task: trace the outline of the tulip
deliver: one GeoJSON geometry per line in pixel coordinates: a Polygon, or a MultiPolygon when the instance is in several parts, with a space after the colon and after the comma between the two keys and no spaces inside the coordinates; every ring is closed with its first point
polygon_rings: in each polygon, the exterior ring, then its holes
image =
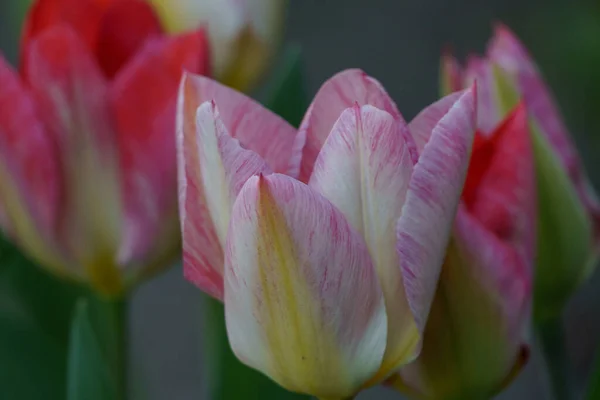
{"type": "Polygon", "coordinates": [[[287,0],[260,0],[256,1],[242,0],[147,0],[152,3],[170,32],[179,32],[196,28],[201,25],[206,26],[211,49],[213,74],[220,81],[239,90],[249,90],[264,73],[272,60],[281,38],[287,0]]]}
{"type": "Polygon", "coordinates": [[[474,132],[476,96],[473,88],[457,94],[447,101],[451,104],[428,131],[414,135],[380,84],[357,69],[339,73],[324,84],[311,104],[298,133],[278,117],[247,98],[204,77],[186,76],[180,90],[178,144],[180,183],[180,204],[186,276],[203,290],[224,300],[228,337],[234,352],[242,362],[266,374],[285,388],[325,399],[339,399],[353,396],[361,389],[378,383],[417,356],[466,171],[474,132]]]}
{"type": "Polygon", "coordinates": [[[22,42],[20,75],[0,58],[0,221],[5,232],[33,259],[56,274],[86,283],[105,296],[117,296],[141,277],[167,265],[176,257],[179,244],[174,133],[177,90],[183,68],[200,73],[206,72],[206,44],[202,31],[171,37],[165,36],[151,8],[143,1],[39,0],[33,4],[27,19],[22,42]]]}
{"type": "MultiPolygon", "coordinates": [[[[490,398],[510,382],[527,360],[528,348],[526,333],[529,323],[532,293],[531,286],[535,245],[535,188],[533,159],[525,108],[520,106],[489,134],[477,132],[466,181],[437,290],[424,335],[422,352],[416,360],[402,369],[389,383],[414,398],[443,400],[448,399],[481,399],[490,398]]],[[[416,117],[409,126],[413,132],[427,131],[449,104],[443,99],[416,117]]]]}
{"type": "Polygon", "coordinates": [[[538,69],[524,47],[507,27],[499,25],[488,48],[487,58],[471,56],[464,72],[452,55],[446,55],[442,60],[443,79],[446,89],[455,90],[477,78],[480,87],[479,102],[478,127],[487,132],[500,121],[522,96],[529,114],[537,180],[538,204],[537,254],[534,295],[534,314],[538,321],[553,319],[560,314],[566,302],[581,283],[589,276],[597,262],[600,246],[600,205],[585,173],[581,160],[559,113],[551,94],[545,84],[538,69]]]}

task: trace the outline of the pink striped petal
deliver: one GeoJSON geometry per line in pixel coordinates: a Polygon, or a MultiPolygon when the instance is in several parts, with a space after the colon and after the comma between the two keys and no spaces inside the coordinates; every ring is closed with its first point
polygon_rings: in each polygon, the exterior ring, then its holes
{"type": "Polygon", "coordinates": [[[193,107],[197,107],[204,102],[214,100],[216,104],[221,106],[221,118],[231,136],[239,140],[242,146],[259,154],[275,172],[288,173],[299,168],[292,163],[299,162],[299,155],[293,153],[296,130],[284,120],[253,100],[238,92],[206,77],[186,73],[183,83],[186,96],[193,107]]]}
{"type": "MultiPolygon", "coordinates": [[[[265,161],[253,151],[242,148],[238,140],[231,137],[221,119],[220,114],[214,102],[205,102],[198,109],[195,115],[195,132],[183,129],[178,132],[178,150],[180,166],[180,210],[184,257],[184,275],[203,290],[222,300],[223,251],[230,215],[230,211],[238,192],[249,177],[260,173],[267,174],[271,172],[265,161]]],[[[182,98],[184,103],[188,98],[182,98]]]]}
{"type": "MultiPolygon", "coordinates": [[[[351,69],[339,73],[324,83],[315,97],[301,125],[297,139],[297,146],[303,148],[300,178],[303,182],[308,182],[318,155],[329,134],[342,111],[357,104],[360,106],[365,105],[371,105],[388,112],[397,120],[401,127],[405,127],[405,123],[395,104],[379,82],[362,71],[357,69],[351,69]]],[[[416,161],[417,156],[408,130],[404,129],[402,133],[409,146],[414,160],[416,161]]]]}
{"type": "Polygon", "coordinates": [[[452,93],[446,96],[422,110],[408,125],[411,134],[414,139],[418,152],[421,153],[429,139],[434,128],[453,106],[464,93],[463,91],[452,93]]]}
{"type": "Polygon", "coordinates": [[[0,55],[0,202],[2,206],[2,228],[9,236],[39,262],[60,271],[64,266],[60,259],[58,246],[53,240],[56,233],[60,208],[62,181],[55,144],[48,135],[40,121],[33,99],[20,82],[17,74],[0,55]]]}
{"type": "Polygon", "coordinates": [[[180,87],[178,98],[176,143],[177,147],[178,186],[179,213],[183,243],[183,256],[184,274],[186,278],[207,293],[216,298],[223,300],[223,250],[208,211],[204,197],[204,191],[200,167],[200,158],[198,140],[196,128],[197,99],[193,97],[195,93],[190,93],[190,86],[186,84],[187,74],[183,77],[180,87]]]}
{"type": "Polygon", "coordinates": [[[494,73],[492,63],[488,60],[475,55],[471,55],[468,60],[465,70],[465,78],[464,87],[468,87],[477,82],[478,93],[477,94],[478,101],[477,114],[477,129],[484,134],[488,134],[492,132],[503,117],[500,113],[499,101],[497,91],[495,84],[494,73]]]}
{"type": "Polygon", "coordinates": [[[522,367],[527,347],[525,337],[531,309],[531,282],[530,271],[532,259],[526,256],[521,246],[502,239],[486,228],[461,205],[454,226],[454,233],[442,271],[440,281],[427,323],[422,352],[414,362],[403,368],[396,379],[395,385],[408,391],[419,398],[442,398],[489,397],[501,390],[515,372],[522,367]]]}
{"type": "Polygon", "coordinates": [[[110,90],[110,100],[117,127],[120,152],[123,169],[126,230],[119,257],[123,264],[137,263],[146,268],[157,259],[174,256],[179,245],[178,232],[179,228],[176,189],[175,118],[178,86],[184,69],[196,72],[204,72],[206,59],[206,42],[203,32],[198,31],[184,35],[150,40],[118,74],[110,90]]]}
{"type": "Polygon", "coordinates": [[[581,200],[594,222],[596,232],[596,243],[600,249],[600,204],[591,186],[584,170],[576,148],[562,119],[553,97],[542,78],[541,74],[525,48],[511,31],[505,25],[497,25],[494,37],[488,48],[488,57],[512,76],[518,83],[519,89],[530,113],[541,128],[541,132],[546,136],[555,152],[558,156],[572,181],[581,200]]]}
{"type": "Polygon", "coordinates": [[[414,169],[402,214],[397,226],[397,244],[408,302],[416,321],[418,328],[422,333],[433,298],[450,231],[463,185],[468,164],[476,123],[476,90],[475,86],[463,93],[432,131],[430,139],[424,148],[414,169]]]}
{"type": "Polygon", "coordinates": [[[319,154],[309,184],[313,189],[322,194],[338,208],[356,230],[363,235],[372,258],[383,290],[388,318],[388,331],[386,351],[379,374],[374,380],[381,380],[398,367],[413,358],[420,337],[405,296],[402,276],[395,244],[396,221],[400,218],[413,168],[413,163],[400,126],[391,114],[369,105],[361,107],[357,105],[344,111],[334,126],[319,154]]]}
{"type": "Polygon", "coordinates": [[[244,363],[263,372],[287,389],[313,395],[320,398],[344,398],[353,396],[379,368],[385,348],[387,327],[383,296],[365,244],[360,235],[352,229],[342,214],[331,203],[301,182],[280,174],[250,178],[235,201],[228,237],[225,276],[225,310],[228,334],[233,351],[244,363]]]}
{"type": "MultiPolygon", "coordinates": [[[[85,45],[69,28],[59,26],[46,31],[31,42],[27,74],[31,88],[39,101],[39,109],[43,122],[58,145],[65,177],[64,211],[65,215],[62,238],[75,258],[75,268],[84,268],[99,285],[120,285],[111,278],[102,274],[113,272],[114,258],[121,240],[121,183],[119,177],[119,163],[114,129],[108,107],[106,82],[85,45]]],[[[104,287],[108,291],[114,289],[104,287]]]]}

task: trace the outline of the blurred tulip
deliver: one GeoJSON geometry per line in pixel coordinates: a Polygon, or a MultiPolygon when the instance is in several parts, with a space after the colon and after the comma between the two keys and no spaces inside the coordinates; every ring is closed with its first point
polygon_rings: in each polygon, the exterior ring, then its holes
{"type": "Polygon", "coordinates": [[[328,399],[345,398],[388,377],[394,370],[415,358],[419,351],[422,333],[433,297],[468,163],[474,131],[476,98],[474,87],[447,99],[449,105],[429,131],[413,136],[396,107],[379,83],[358,70],[349,70],[338,74],[324,84],[311,104],[298,133],[284,121],[251,100],[204,77],[185,76],[180,92],[178,147],[180,168],[180,204],[186,276],[203,290],[224,300],[229,339],[234,352],[243,362],[263,372],[288,389],[328,399]]]}
{"type": "MultiPolygon", "coordinates": [[[[533,158],[525,108],[520,106],[489,134],[477,133],[466,181],[434,302],[425,331],[422,352],[414,362],[403,368],[399,374],[390,380],[395,387],[414,398],[443,400],[490,398],[510,382],[526,361],[528,352],[525,334],[529,324],[532,291],[531,283],[535,245],[535,188],[533,158]]],[[[412,132],[428,132],[429,128],[449,106],[445,98],[415,117],[409,126],[412,132]]]]}
{"type": "Polygon", "coordinates": [[[216,79],[236,89],[246,91],[250,89],[264,73],[271,63],[282,36],[287,0],[148,0],[154,5],[170,32],[179,32],[194,29],[201,25],[207,28],[212,58],[212,69],[216,79]]]}
{"type": "Polygon", "coordinates": [[[477,79],[480,88],[479,101],[478,127],[488,133],[518,101],[522,95],[529,114],[537,179],[538,205],[537,254],[534,297],[534,312],[537,320],[542,320],[558,316],[566,302],[583,280],[589,276],[597,262],[600,246],[600,205],[586,175],[577,151],[538,69],[523,46],[507,27],[499,25],[489,46],[487,58],[470,57],[464,73],[453,56],[445,55],[442,62],[443,87],[447,90],[455,90],[477,79]]]}
{"type": "Polygon", "coordinates": [[[33,4],[27,19],[22,42],[20,76],[2,59],[0,64],[0,220],[7,234],[34,259],[57,274],[88,283],[96,290],[106,295],[118,295],[141,276],[168,265],[176,256],[179,243],[176,186],[176,159],[174,133],[177,90],[183,69],[206,73],[206,42],[202,31],[172,37],[164,36],[158,21],[149,5],[142,1],[58,0],[39,0],[33,4]]]}

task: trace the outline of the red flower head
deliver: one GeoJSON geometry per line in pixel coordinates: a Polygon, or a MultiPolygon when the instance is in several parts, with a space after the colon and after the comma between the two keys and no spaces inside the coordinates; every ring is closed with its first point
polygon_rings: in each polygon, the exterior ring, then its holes
{"type": "Polygon", "coordinates": [[[177,213],[175,143],[175,111],[178,86],[183,70],[204,74],[208,72],[208,50],[203,30],[175,36],[165,35],[158,19],[149,5],[139,0],[38,0],[30,9],[23,33],[19,74],[0,58],[0,197],[2,226],[11,238],[38,262],[60,274],[90,283],[97,291],[116,295],[143,272],[165,265],[177,252],[179,240],[177,213]]]}

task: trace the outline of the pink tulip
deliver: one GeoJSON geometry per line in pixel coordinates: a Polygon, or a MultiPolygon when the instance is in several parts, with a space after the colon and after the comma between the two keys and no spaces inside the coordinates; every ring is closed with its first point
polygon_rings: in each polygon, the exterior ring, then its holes
{"type": "Polygon", "coordinates": [[[490,133],[522,96],[527,109],[531,126],[539,203],[537,220],[538,230],[535,288],[535,315],[538,320],[557,317],[567,301],[583,280],[590,275],[597,262],[600,251],[600,205],[587,177],[576,148],[563,121],[553,98],[538,69],[525,48],[506,26],[498,25],[488,48],[487,57],[470,56],[464,71],[451,55],[446,55],[441,63],[445,90],[457,90],[477,79],[479,89],[479,103],[478,126],[484,133],[490,133]]]}
{"type": "Polygon", "coordinates": [[[475,123],[475,87],[451,97],[449,106],[427,132],[412,133],[380,83],[356,69],[337,74],[323,85],[310,107],[298,133],[284,121],[242,95],[203,77],[185,76],[180,92],[178,148],[179,152],[180,202],[186,276],[202,289],[224,301],[229,340],[236,355],[247,365],[260,370],[288,389],[328,399],[345,398],[370,385],[376,384],[418,355],[469,158],[475,123]]]}
{"type": "MultiPolygon", "coordinates": [[[[510,382],[527,360],[528,348],[526,333],[529,325],[532,295],[531,286],[535,245],[535,186],[532,150],[529,135],[525,108],[521,105],[499,126],[489,134],[477,133],[466,181],[435,298],[424,335],[422,352],[414,362],[402,368],[400,373],[390,380],[395,387],[414,398],[428,399],[490,398],[510,382]]],[[[409,126],[413,132],[427,132],[449,105],[446,97],[417,116],[409,126]]]]}
{"type": "Polygon", "coordinates": [[[207,61],[206,43],[202,30],[172,37],[163,35],[159,22],[148,4],[135,0],[38,0],[32,5],[25,27],[21,52],[20,75],[1,58],[0,67],[0,220],[5,231],[28,255],[57,274],[87,283],[105,295],[117,295],[143,275],[166,266],[175,259],[179,243],[176,188],[176,156],[174,142],[174,127],[177,89],[183,68],[205,74],[207,61]]]}

